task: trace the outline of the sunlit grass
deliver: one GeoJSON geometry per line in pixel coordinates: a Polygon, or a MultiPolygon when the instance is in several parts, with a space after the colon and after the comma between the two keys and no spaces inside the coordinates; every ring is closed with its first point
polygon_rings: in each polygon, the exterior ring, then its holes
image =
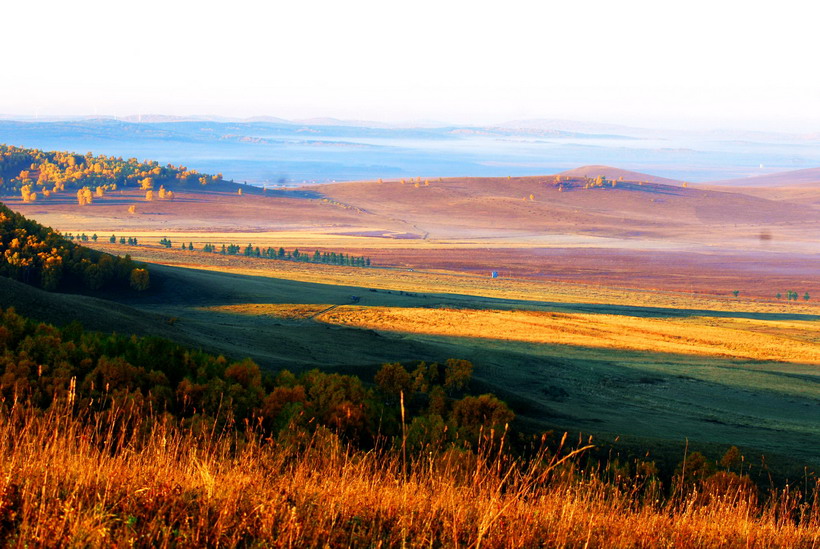
{"type": "Polygon", "coordinates": [[[790,323],[757,321],[748,328],[738,321],[731,325],[725,322],[714,322],[711,317],[679,318],[643,318],[631,316],[596,314],[575,314],[522,311],[342,306],[317,316],[319,320],[328,323],[399,332],[461,337],[469,337],[618,349],[804,363],[820,364],[820,345],[810,340],[792,337],[790,332],[783,334],[784,330],[805,330],[811,334],[820,327],[818,323],[790,323]]]}
{"type": "Polygon", "coordinates": [[[719,493],[690,488],[670,498],[662,497],[649,477],[609,478],[598,468],[583,470],[581,458],[544,451],[527,463],[500,455],[495,447],[486,446],[476,454],[454,450],[416,455],[404,466],[399,452],[352,450],[327,431],[288,434],[276,440],[239,436],[235,431],[195,433],[173,427],[160,418],[142,419],[121,408],[86,424],[63,412],[36,413],[17,407],[0,418],[0,536],[8,546],[136,546],[184,547],[254,545],[282,547],[390,546],[531,547],[535,546],[646,547],[675,546],[814,547],[820,540],[820,506],[802,502],[795,490],[775,493],[761,504],[749,491],[728,489],[719,493]]]}

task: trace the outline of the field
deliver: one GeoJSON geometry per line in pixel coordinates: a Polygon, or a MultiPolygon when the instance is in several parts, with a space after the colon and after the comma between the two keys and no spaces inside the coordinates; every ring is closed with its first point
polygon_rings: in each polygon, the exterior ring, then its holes
{"type": "MultiPolygon", "coordinates": [[[[820,408],[820,259],[816,248],[820,211],[787,195],[756,195],[688,188],[649,178],[589,188],[583,173],[554,178],[448,179],[347,183],[286,192],[244,188],[242,196],[226,189],[196,194],[179,192],[177,200],[145,202],[136,192],[114,193],[81,209],[66,198],[36,205],[9,201],[10,206],[64,232],[100,235],[93,247],[152,263],[153,289],[137,299],[108,296],[144,316],[122,328],[148,334],[151,319],[162,319],[162,330],[181,341],[235,357],[250,356],[265,368],[301,370],[316,367],[371,376],[382,362],[467,358],[475,364],[475,387],[501,396],[513,406],[524,431],[551,429],[596,435],[628,452],[647,449],[666,463],[677,463],[685,444],[717,454],[733,443],[746,452],[759,482],[773,463],[793,479],[820,467],[816,416],[820,408]],[[342,252],[372,258],[371,269],[203,253],[204,243],[342,252]],[[139,247],[108,243],[110,234],[139,238],[139,247]],[[173,241],[171,250],[156,244],[163,236],[173,241]],[[798,300],[786,300],[786,291],[798,292],[798,300]],[[178,249],[190,241],[198,251],[178,249]]],[[[85,314],[93,324],[96,310],[78,300],[48,313],[63,318],[85,314]]]]}

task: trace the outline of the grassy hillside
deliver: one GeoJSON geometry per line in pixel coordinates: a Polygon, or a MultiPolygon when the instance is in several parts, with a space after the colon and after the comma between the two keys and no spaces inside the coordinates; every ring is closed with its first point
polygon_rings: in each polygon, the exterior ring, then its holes
{"type": "MultiPolygon", "coordinates": [[[[720,452],[733,443],[790,471],[787,476],[798,476],[806,463],[818,468],[815,440],[819,433],[810,413],[820,399],[816,389],[817,366],[806,356],[779,363],[757,353],[774,352],[761,343],[768,340],[785,352],[794,352],[790,340],[816,354],[818,316],[809,308],[777,313],[776,308],[745,311],[741,302],[724,311],[699,308],[615,305],[586,302],[579,296],[563,303],[453,293],[396,289],[320,283],[199,270],[153,266],[157,279],[164,282],[150,293],[128,299],[126,304],[166,318],[175,317],[174,328],[200,345],[235,357],[249,355],[267,369],[290,368],[297,371],[317,366],[333,371],[371,376],[382,362],[397,361],[407,364],[449,356],[465,357],[475,363],[475,386],[500,395],[514,407],[526,429],[536,431],[549,428],[599,434],[610,440],[619,435],[634,448],[651,448],[668,463],[677,463],[687,438],[692,445],[720,452]],[[431,315],[452,315],[433,330],[381,322],[355,327],[365,317],[343,322],[336,319],[356,311],[372,314],[384,307],[410,315],[414,323],[431,315]],[[547,319],[546,332],[531,323],[521,334],[548,338],[537,343],[486,331],[482,318],[492,319],[501,313],[547,319]],[[653,326],[665,350],[608,343],[606,338],[644,340],[624,327],[637,323],[653,326]],[[550,340],[552,315],[558,320],[565,317],[584,326],[584,337],[576,341],[550,340]],[[667,330],[685,330],[712,342],[706,355],[687,337],[666,334],[667,330]],[[755,356],[743,356],[728,345],[745,341],[755,356]],[[596,336],[589,321],[605,318],[596,336]],[[478,325],[464,322],[465,315],[477,317],[478,325]],[[440,333],[449,326],[458,327],[458,332],[440,333]],[[351,307],[353,295],[360,299],[351,307]]],[[[754,469],[765,477],[758,459],[754,469]]]]}
{"type": "Polygon", "coordinates": [[[308,437],[298,433],[273,441],[251,436],[239,444],[231,432],[198,432],[160,422],[148,423],[125,407],[86,425],[60,409],[43,416],[18,409],[0,415],[0,533],[6,545],[203,547],[208,546],[340,547],[454,547],[616,546],[621,547],[814,547],[820,527],[820,508],[814,479],[798,488],[761,494],[730,471],[737,455],[729,454],[718,473],[701,482],[702,456],[690,455],[687,481],[669,498],[660,497],[651,462],[614,460],[597,467],[584,463],[584,453],[573,455],[572,446],[538,451],[539,441],[535,441],[535,460],[521,461],[498,455],[498,445],[484,444],[475,454],[461,451],[427,452],[402,458],[401,452],[352,450],[327,430],[308,437]]]}
{"type": "Polygon", "coordinates": [[[810,208],[728,192],[712,191],[636,181],[600,180],[594,175],[589,178],[578,176],[563,176],[504,178],[467,178],[436,180],[346,183],[319,186],[314,189],[335,201],[362,209],[369,214],[404,221],[410,232],[420,238],[493,238],[516,235],[524,239],[525,235],[571,234],[600,235],[610,238],[685,239],[701,240],[704,233],[719,227],[730,240],[738,230],[749,231],[751,227],[789,226],[798,220],[814,224],[820,223],[820,216],[810,208]]]}

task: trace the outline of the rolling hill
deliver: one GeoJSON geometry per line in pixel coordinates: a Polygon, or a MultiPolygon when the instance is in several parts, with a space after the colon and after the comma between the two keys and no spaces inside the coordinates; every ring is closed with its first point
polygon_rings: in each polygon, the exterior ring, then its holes
{"type": "Polygon", "coordinates": [[[616,238],[686,239],[700,241],[712,231],[720,230],[727,241],[735,234],[745,239],[755,227],[787,228],[796,223],[816,227],[820,220],[816,211],[801,205],[723,191],[687,188],[659,183],[611,182],[600,187],[590,186],[585,178],[563,174],[558,181],[555,176],[511,178],[456,178],[452,179],[377,183],[373,182],[342,183],[311,187],[329,200],[357,208],[371,216],[405,224],[407,231],[417,237],[434,239],[519,237],[536,239],[551,235],[592,235],[616,238]]]}
{"type": "Polygon", "coordinates": [[[661,177],[657,176],[604,165],[588,165],[561,172],[557,175],[575,178],[594,178],[602,176],[610,180],[617,180],[621,178],[625,181],[655,183],[669,185],[681,185],[681,181],[661,177]]]}
{"type": "Polygon", "coordinates": [[[820,210],[820,168],[808,169],[784,172],[739,179],[716,181],[697,185],[700,188],[720,191],[725,190],[774,201],[788,202],[810,207],[816,210],[820,210]]]}
{"type": "Polygon", "coordinates": [[[704,186],[749,187],[803,187],[820,189],[820,168],[806,169],[782,172],[751,177],[707,182],[700,184],[704,186]]]}

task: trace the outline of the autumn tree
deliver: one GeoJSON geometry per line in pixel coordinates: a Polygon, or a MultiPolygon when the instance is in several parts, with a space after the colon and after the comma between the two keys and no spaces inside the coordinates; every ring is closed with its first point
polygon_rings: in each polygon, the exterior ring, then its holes
{"type": "Polygon", "coordinates": [[[77,191],[77,199],[80,206],[92,204],[93,200],[93,195],[91,191],[88,187],[83,187],[77,191]]]}
{"type": "Polygon", "coordinates": [[[132,288],[138,291],[143,291],[149,288],[150,282],[149,273],[146,269],[136,268],[131,271],[129,281],[132,288]]]}
{"type": "Polygon", "coordinates": [[[489,393],[478,396],[467,396],[455,403],[451,413],[451,420],[467,440],[475,442],[483,430],[485,435],[489,436],[492,430],[498,436],[505,431],[507,425],[513,421],[515,415],[504,402],[489,393]]]}
{"type": "Polygon", "coordinates": [[[407,400],[411,395],[413,383],[410,375],[401,363],[395,363],[384,363],[375,376],[375,381],[380,390],[392,401],[398,401],[400,393],[404,393],[407,400]]]}
{"type": "Polygon", "coordinates": [[[448,359],[445,363],[444,384],[444,388],[450,391],[461,390],[465,388],[471,379],[473,371],[473,364],[467,360],[459,359],[448,359]]]}

